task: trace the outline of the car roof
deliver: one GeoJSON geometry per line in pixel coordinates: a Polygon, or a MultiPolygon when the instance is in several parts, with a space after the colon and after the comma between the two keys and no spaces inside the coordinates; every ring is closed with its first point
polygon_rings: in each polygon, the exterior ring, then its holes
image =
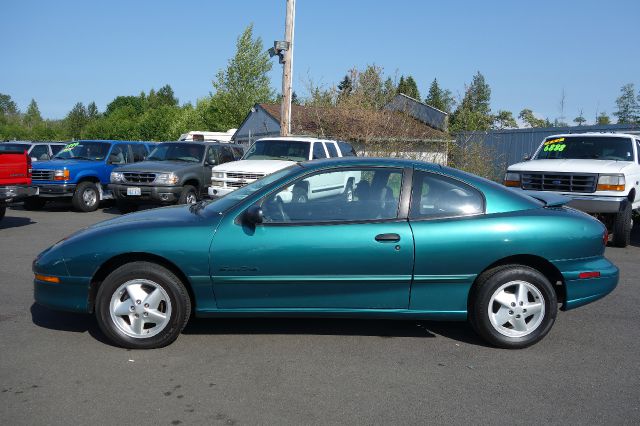
{"type": "Polygon", "coordinates": [[[221,145],[235,147],[242,147],[242,145],[234,143],[232,143],[221,141],[164,141],[160,142],[156,142],[154,143],[161,144],[170,143],[174,143],[186,145],[221,145]]]}
{"type": "Polygon", "coordinates": [[[563,137],[573,137],[577,136],[584,137],[614,137],[633,138],[638,136],[634,135],[625,133],[603,132],[587,132],[583,133],[567,133],[550,135],[544,139],[563,137]]]}
{"type": "Polygon", "coordinates": [[[431,169],[440,169],[443,167],[438,164],[415,160],[398,158],[364,157],[348,157],[338,157],[314,160],[299,163],[302,167],[309,168],[323,168],[329,166],[377,166],[400,167],[421,167],[431,169]]]}
{"type": "Polygon", "coordinates": [[[275,136],[273,137],[266,137],[256,140],[256,142],[266,140],[289,141],[312,142],[338,142],[337,140],[325,139],[321,139],[312,137],[304,136],[275,136]]]}

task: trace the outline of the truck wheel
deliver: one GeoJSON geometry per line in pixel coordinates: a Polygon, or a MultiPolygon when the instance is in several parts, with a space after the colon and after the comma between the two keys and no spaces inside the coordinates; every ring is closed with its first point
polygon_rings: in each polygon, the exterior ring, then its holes
{"type": "Polygon", "coordinates": [[[133,212],[137,210],[137,205],[128,201],[119,199],[116,199],[116,206],[119,211],[123,214],[129,213],[133,212]]]}
{"type": "Polygon", "coordinates": [[[98,207],[100,199],[98,188],[93,182],[84,181],[77,186],[72,199],[72,203],[75,209],[84,212],[90,212],[95,211],[98,207]]]}
{"type": "Polygon", "coordinates": [[[5,216],[6,210],[6,204],[4,202],[0,202],[0,221],[5,216]]]}
{"type": "Polygon", "coordinates": [[[613,230],[612,245],[616,247],[625,247],[630,244],[630,237],[632,225],[632,208],[631,203],[626,203],[626,204],[622,211],[617,213],[614,220],[613,230]]]}
{"type": "Polygon", "coordinates": [[[179,204],[195,204],[197,201],[197,195],[196,188],[191,185],[185,185],[183,188],[178,201],[179,204]]]}
{"type": "Polygon", "coordinates": [[[26,210],[33,211],[40,210],[45,206],[46,202],[44,199],[36,196],[37,197],[29,197],[24,200],[23,205],[24,209],[26,210]]]}

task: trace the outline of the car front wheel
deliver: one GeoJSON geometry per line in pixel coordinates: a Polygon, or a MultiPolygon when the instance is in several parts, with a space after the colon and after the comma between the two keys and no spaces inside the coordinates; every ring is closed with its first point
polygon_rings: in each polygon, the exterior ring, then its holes
{"type": "Polygon", "coordinates": [[[491,270],[482,274],[479,278],[471,294],[469,317],[470,323],[479,335],[489,343],[498,347],[511,349],[524,348],[540,341],[552,329],[557,313],[557,297],[552,285],[546,277],[538,271],[529,267],[520,265],[511,265],[491,270]]]}
{"type": "Polygon", "coordinates": [[[72,198],[72,203],[74,208],[82,212],[91,212],[97,210],[100,200],[100,196],[98,188],[96,184],[87,181],[85,182],[81,182],[77,187],[72,198]]]}
{"type": "Polygon", "coordinates": [[[119,346],[132,349],[145,349],[163,347],[175,341],[189,319],[191,308],[190,298],[184,285],[174,273],[159,265],[147,262],[132,262],[117,268],[105,279],[98,291],[96,299],[96,318],[101,329],[108,338],[119,346]]]}

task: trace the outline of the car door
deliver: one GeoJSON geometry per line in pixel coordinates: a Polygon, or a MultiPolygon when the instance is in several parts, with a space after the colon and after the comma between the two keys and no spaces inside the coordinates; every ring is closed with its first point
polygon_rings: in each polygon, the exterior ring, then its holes
{"type": "Polygon", "coordinates": [[[213,239],[210,258],[214,291],[218,307],[224,309],[404,309],[408,307],[413,264],[413,236],[407,220],[398,218],[398,211],[403,170],[398,168],[332,168],[300,179],[274,191],[257,203],[262,207],[264,222],[251,231],[237,218],[225,218],[224,223],[219,226],[213,239]],[[351,201],[344,197],[316,199],[302,203],[288,202],[293,187],[306,179],[329,173],[346,173],[360,172],[362,177],[351,201]]]}
{"type": "Polygon", "coordinates": [[[480,191],[461,181],[432,172],[416,170],[413,174],[413,185],[409,218],[415,240],[415,265],[411,296],[410,309],[425,311],[446,311],[451,314],[459,314],[462,319],[466,317],[468,293],[478,271],[483,269],[493,261],[495,254],[488,250],[486,227],[493,225],[484,219],[484,198],[480,191]]]}

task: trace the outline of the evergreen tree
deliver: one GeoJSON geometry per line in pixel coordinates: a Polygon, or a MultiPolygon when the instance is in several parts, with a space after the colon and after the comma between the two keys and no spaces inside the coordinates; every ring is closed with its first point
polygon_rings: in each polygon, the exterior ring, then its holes
{"type": "Polygon", "coordinates": [[[35,125],[43,121],[38,107],[36,102],[33,97],[23,118],[25,125],[30,129],[35,125]]]}
{"type": "Polygon", "coordinates": [[[517,123],[513,116],[512,112],[504,110],[499,110],[496,115],[494,121],[494,127],[498,129],[513,128],[518,128],[517,123]]]}
{"type": "Polygon", "coordinates": [[[490,103],[491,90],[484,77],[479,71],[474,76],[471,84],[467,87],[462,101],[451,117],[451,130],[454,132],[460,131],[487,130],[491,128],[494,118],[491,114],[490,103]]]}
{"type": "Polygon", "coordinates": [[[0,93],[0,115],[4,116],[7,115],[15,115],[19,113],[18,107],[17,107],[16,103],[12,100],[10,95],[0,93]]]}
{"type": "Polygon", "coordinates": [[[169,84],[167,84],[160,88],[156,93],[157,102],[158,106],[162,105],[169,106],[174,107],[172,106],[177,106],[179,102],[177,98],[175,97],[174,92],[172,88],[169,84]]]}
{"type": "Polygon", "coordinates": [[[88,104],[87,109],[87,117],[90,119],[94,119],[98,118],[99,114],[99,112],[95,102],[92,101],[92,102],[88,104]]]}
{"type": "Polygon", "coordinates": [[[531,109],[525,108],[520,113],[518,117],[532,128],[543,127],[551,127],[550,125],[551,123],[544,119],[540,119],[536,117],[531,109]]]}
{"type": "Polygon", "coordinates": [[[338,84],[339,96],[343,98],[349,96],[351,93],[353,88],[353,84],[351,78],[347,75],[346,74],[342,81],[338,84]]]}
{"type": "Polygon", "coordinates": [[[253,25],[251,23],[237,39],[235,56],[229,60],[227,68],[218,72],[213,85],[216,92],[211,99],[211,107],[210,126],[218,130],[225,130],[239,125],[246,116],[254,104],[271,101],[274,97],[268,73],[273,68],[268,54],[263,48],[263,44],[260,37],[253,39],[253,25]]]}
{"type": "Polygon", "coordinates": [[[415,99],[420,100],[420,96],[418,88],[416,83],[412,76],[409,75],[406,79],[402,75],[397,88],[397,93],[401,93],[415,99]]]}
{"type": "Polygon", "coordinates": [[[618,119],[618,124],[631,124],[640,122],[640,107],[639,102],[636,98],[635,91],[633,82],[625,85],[621,89],[621,95],[616,100],[616,104],[618,109],[614,114],[618,119]]]}
{"type": "Polygon", "coordinates": [[[450,91],[441,89],[438,84],[437,79],[434,79],[430,86],[427,98],[425,100],[426,104],[449,114],[450,114],[454,104],[454,99],[450,91]]]}
{"type": "Polygon", "coordinates": [[[70,136],[74,138],[80,138],[83,130],[88,120],[88,116],[87,111],[82,102],[77,102],[68,114],[65,119],[67,130],[70,136]]]}

